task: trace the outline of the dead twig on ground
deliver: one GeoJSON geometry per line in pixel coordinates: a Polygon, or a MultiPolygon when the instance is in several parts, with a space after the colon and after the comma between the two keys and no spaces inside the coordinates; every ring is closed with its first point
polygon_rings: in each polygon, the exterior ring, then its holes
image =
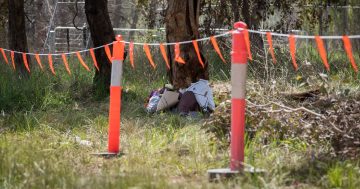
{"type": "Polygon", "coordinates": [[[325,119],[325,116],[321,114],[315,112],[304,107],[294,108],[289,107],[279,103],[271,101],[268,103],[263,105],[259,105],[252,102],[248,100],[246,100],[248,104],[249,104],[254,107],[257,107],[262,108],[267,107],[271,105],[275,105],[283,109],[274,110],[271,108],[264,111],[262,112],[271,113],[276,113],[283,112],[290,113],[299,111],[303,111],[321,118],[324,119],[325,119]]]}

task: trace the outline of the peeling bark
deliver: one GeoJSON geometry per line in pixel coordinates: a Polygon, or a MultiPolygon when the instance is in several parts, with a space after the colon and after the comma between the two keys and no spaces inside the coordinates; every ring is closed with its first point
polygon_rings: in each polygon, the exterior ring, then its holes
{"type": "MultiPolygon", "coordinates": [[[[167,12],[165,20],[166,22],[166,36],[168,42],[178,42],[182,41],[193,40],[199,38],[199,30],[198,32],[199,24],[200,0],[169,0],[167,12]]],[[[201,55],[203,61],[205,65],[204,69],[200,64],[194,48],[192,44],[184,44],[180,46],[181,52],[181,57],[185,60],[186,64],[180,64],[174,61],[175,56],[174,51],[174,46],[168,46],[168,55],[170,60],[171,66],[169,73],[169,77],[170,81],[174,86],[176,88],[185,88],[189,86],[192,82],[196,82],[200,79],[209,79],[208,64],[203,55],[201,55]]]]}

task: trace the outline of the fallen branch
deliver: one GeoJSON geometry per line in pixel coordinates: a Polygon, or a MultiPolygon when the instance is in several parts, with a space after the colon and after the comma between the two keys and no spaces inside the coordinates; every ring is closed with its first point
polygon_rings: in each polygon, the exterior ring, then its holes
{"type": "Polygon", "coordinates": [[[290,113],[300,111],[304,111],[310,114],[312,114],[323,119],[325,119],[325,116],[321,114],[315,112],[304,107],[294,108],[289,107],[282,104],[271,101],[269,103],[262,105],[258,105],[248,100],[246,100],[248,104],[249,104],[254,107],[259,107],[261,108],[266,107],[271,105],[275,105],[284,109],[274,110],[267,110],[263,112],[270,113],[276,113],[283,112],[290,113]]]}
{"type": "Polygon", "coordinates": [[[308,113],[312,114],[319,117],[323,119],[326,119],[324,118],[326,117],[321,114],[315,112],[304,107],[294,108],[288,107],[284,105],[274,102],[271,101],[271,103],[280,107],[290,110],[292,112],[300,111],[304,111],[308,113]]]}

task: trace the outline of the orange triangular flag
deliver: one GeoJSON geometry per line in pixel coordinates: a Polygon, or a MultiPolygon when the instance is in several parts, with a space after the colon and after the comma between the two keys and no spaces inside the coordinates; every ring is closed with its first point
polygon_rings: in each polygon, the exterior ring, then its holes
{"type": "Polygon", "coordinates": [[[43,68],[39,54],[37,54],[36,53],[35,58],[38,64],[42,71],[43,69],[43,68]]]}
{"type": "Polygon", "coordinates": [[[149,48],[148,44],[145,43],[143,47],[143,48],[148,59],[152,67],[155,69],[156,67],[155,63],[154,63],[150,52],[150,48],[149,48]]]}
{"type": "Polygon", "coordinates": [[[11,51],[11,56],[12,64],[14,71],[16,68],[14,57],[15,59],[14,55],[15,57],[14,52],[15,51],[11,51]]]}
{"type": "Polygon", "coordinates": [[[253,60],[251,50],[250,40],[249,33],[247,29],[244,29],[243,31],[245,40],[246,47],[247,49],[249,61],[250,60],[252,61],[253,60]]]}
{"type": "Polygon", "coordinates": [[[26,53],[22,53],[24,64],[28,72],[30,73],[30,69],[28,64],[27,57],[26,53]]]}
{"type": "Polygon", "coordinates": [[[110,62],[111,64],[112,62],[112,57],[110,47],[107,45],[105,45],[104,48],[107,56],[110,62]]]}
{"type": "Polygon", "coordinates": [[[170,66],[166,51],[164,46],[161,42],[160,44],[160,50],[163,58],[166,64],[168,70],[170,70],[170,66]]]}
{"type": "Polygon", "coordinates": [[[53,61],[52,56],[51,54],[48,54],[48,60],[50,69],[53,74],[56,75],[55,72],[53,65],[53,61]]]}
{"type": "Polygon", "coordinates": [[[62,54],[63,63],[64,63],[66,69],[69,74],[70,75],[71,75],[71,71],[70,71],[67,59],[65,54],[62,54]]]}
{"type": "Polygon", "coordinates": [[[348,36],[343,36],[342,40],[343,38],[344,47],[346,51],[348,57],[354,70],[357,74],[358,71],[358,68],[354,58],[353,55],[352,51],[352,47],[351,42],[348,36]]]}
{"type": "Polygon", "coordinates": [[[324,45],[323,41],[320,36],[315,36],[315,40],[318,48],[318,51],[325,67],[327,71],[330,71],[330,67],[328,63],[327,57],[327,53],[325,48],[324,45]]]}
{"type": "Polygon", "coordinates": [[[0,48],[0,50],[4,59],[6,63],[7,64],[8,64],[8,60],[4,50],[3,48],[0,48]]]}
{"type": "Polygon", "coordinates": [[[275,55],[275,54],[272,41],[272,37],[270,32],[267,32],[266,34],[268,43],[269,45],[269,51],[272,57],[273,61],[274,64],[278,63],[277,62],[275,55]]]}
{"type": "Polygon", "coordinates": [[[99,70],[99,68],[96,58],[94,51],[94,50],[92,47],[90,50],[90,54],[93,60],[94,65],[96,68],[98,72],[99,70]]]}
{"type": "Polygon", "coordinates": [[[198,44],[196,40],[192,40],[193,45],[195,49],[197,56],[199,60],[199,62],[204,69],[204,64],[202,59],[201,56],[199,49],[198,44]]]}
{"type": "Polygon", "coordinates": [[[87,65],[84,61],[80,54],[80,52],[76,52],[76,54],[82,66],[88,71],[90,71],[89,67],[87,65]]]}
{"type": "Polygon", "coordinates": [[[289,43],[290,53],[292,58],[292,62],[295,70],[296,71],[298,70],[298,66],[296,62],[296,43],[294,35],[290,35],[288,39],[289,39],[289,43]]]}
{"type": "Polygon", "coordinates": [[[175,61],[182,64],[185,64],[185,61],[181,58],[180,53],[181,55],[180,45],[181,44],[177,43],[175,45],[175,61]]]}
{"type": "Polygon", "coordinates": [[[94,50],[92,47],[90,50],[90,54],[93,60],[94,65],[96,68],[98,72],[99,70],[99,68],[96,58],[94,51],[94,50]]]}
{"type": "Polygon", "coordinates": [[[129,56],[130,60],[130,63],[133,69],[135,68],[134,61],[134,43],[132,42],[130,42],[129,47],[129,54],[130,58],[129,56]]]}
{"type": "Polygon", "coordinates": [[[219,56],[226,65],[226,62],[224,58],[223,57],[217,42],[215,37],[213,36],[211,36],[210,38],[211,44],[212,42],[213,47],[219,56]]]}

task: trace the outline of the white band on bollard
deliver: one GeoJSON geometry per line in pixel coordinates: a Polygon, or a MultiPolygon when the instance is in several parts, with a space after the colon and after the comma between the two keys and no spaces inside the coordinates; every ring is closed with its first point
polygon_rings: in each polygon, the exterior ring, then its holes
{"type": "Polygon", "coordinates": [[[231,67],[231,84],[232,88],[231,97],[237,99],[245,99],[246,95],[246,91],[245,86],[246,88],[247,70],[247,64],[232,64],[231,67]]]}
{"type": "Polygon", "coordinates": [[[123,71],[123,62],[120,60],[113,60],[112,62],[111,79],[111,86],[121,86],[121,83],[123,71]]]}

